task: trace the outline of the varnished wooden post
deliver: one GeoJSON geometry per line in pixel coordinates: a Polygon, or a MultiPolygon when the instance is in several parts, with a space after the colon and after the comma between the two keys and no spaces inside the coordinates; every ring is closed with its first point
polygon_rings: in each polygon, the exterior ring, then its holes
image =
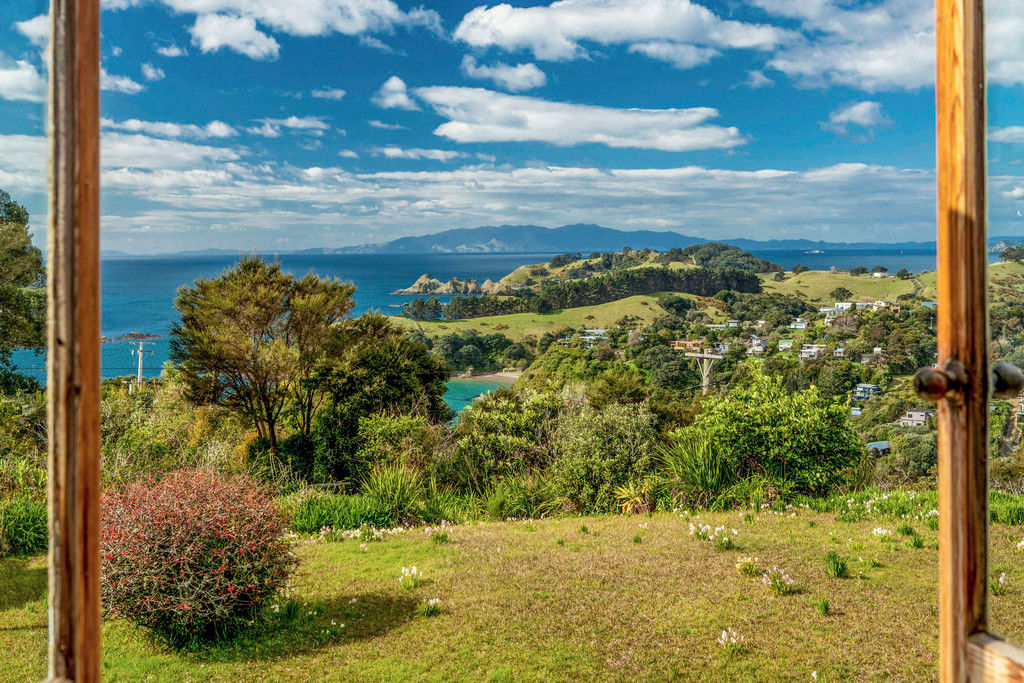
{"type": "Polygon", "coordinates": [[[989,383],[986,275],[985,158],[985,97],[983,33],[983,0],[936,0],[937,80],[936,92],[938,189],[938,365],[959,377],[938,407],[940,535],[939,572],[941,680],[947,683],[968,680],[967,641],[972,634],[985,630],[987,511],[986,443],[989,383]]]}
{"type": "Polygon", "coordinates": [[[48,382],[50,548],[49,553],[49,679],[98,682],[100,675],[99,499],[100,495],[99,416],[100,352],[99,191],[99,0],[51,0],[51,62],[49,132],[51,144],[48,264],[48,382]]]}

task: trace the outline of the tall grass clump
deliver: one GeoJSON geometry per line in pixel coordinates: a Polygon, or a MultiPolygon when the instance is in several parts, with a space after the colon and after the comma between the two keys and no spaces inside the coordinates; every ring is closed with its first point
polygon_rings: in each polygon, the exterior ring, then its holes
{"type": "Polygon", "coordinates": [[[0,502],[0,557],[7,555],[28,555],[45,552],[48,541],[48,513],[46,503],[26,496],[18,496],[0,502]]]}
{"type": "Polygon", "coordinates": [[[393,518],[401,525],[419,520],[417,513],[424,491],[423,479],[419,473],[400,464],[379,464],[371,470],[362,483],[361,492],[366,496],[374,500],[393,518]]]}
{"type": "Polygon", "coordinates": [[[269,492],[258,481],[247,477],[226,477],[205,469],[172,472],[160,480],[145,480],[108,492],[102,501],[101,574],[103,606],[109,616],[120,617],[147,628],[173,647],[184,648],[200,642],[226,637],[248,624],[286,583],[295,562],[287,536],[284,517],[273,504],[269,492]]]}
{"type": "Polygon", "coordinates": [[[830,551],[826,556],[825,561],[825,571],[828,576],[841,579],[848,578],[849,574],[847,563],[845,559],[841,557],[834,551],[830,551]]]}
{"type": "Polygon", "coordinates": [[[298,533],[315,533],[326,527],[337,529],[357,529],[365,525],[370,525],[377,528],[387,528],[396,525],[396,517],[376,499],[360,495],[330,494],[309,489],[279,501],[279,505],[287,516],[291,529],[298,533]]]}
{"type": "Polygon", "coordinates": [[[676,497],[681,501],[706,508],[725,491],[733,483],[734,475],[727,459],[709,442],[694,435],[680,435],[668,445],[662,448],[659,454],[661,466],[666,485],[674,490],[676,497]]]}

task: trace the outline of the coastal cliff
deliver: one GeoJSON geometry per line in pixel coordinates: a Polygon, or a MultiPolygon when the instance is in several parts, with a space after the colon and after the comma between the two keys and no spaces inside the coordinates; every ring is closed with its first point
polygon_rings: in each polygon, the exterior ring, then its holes
{"type": "Polygon", "coordinates": [[[446,282],[433,278],[428,274],[423,274],[409,287],[397,290],[392,294],[403,295],[446,295],[469,294],[481,294],[493,288],[494,284],[489,280],[484,282],[484,288],[472,279],[463,280],[453,277],[446,282]]]}

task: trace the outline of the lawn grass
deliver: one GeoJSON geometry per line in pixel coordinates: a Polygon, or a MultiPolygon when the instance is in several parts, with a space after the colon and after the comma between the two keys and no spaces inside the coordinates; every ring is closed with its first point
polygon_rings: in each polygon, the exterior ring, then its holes
{"type": "Polygon", "coordinates": [[[657,303],[656,295],[638,295],[603,304],[561,310],[546,314],[534,313],[522,313],[490,316],[454,321],[437,322],[429,321],[414,321],[400,317],[392,318],[399,324],[420,329],[429,336],[434,337],[447,333],[468,331],[474,329],[483,334],[499,331],[516,341],[529,337],[538,338],[546,332],[553,332],[567,328],[587,328],[606,329],[614,327],[616,322],[624,316],[636,316],[646,325],[667,312],[657,303]]]}
{"type": "MultiPolygon", "coordinates": [[[[765,292],[797,296],[801,295],[811,302],[830,305],[837,300],[829,293],[838,287],[844,287],[853,293],[848,299],[853,302],[884,300],[895,301],[898,295],[915,293],[915,279],[901,280],[895,277],[875,278],[869,274],[853,276],[848,273],[809,270],[796,275],[788,274],[785,280],[780,282],[774,281],[774,274],[762,275],[762,287],[765,292]]],[[[919,292],[924,290],[923,285],[918,285],[919,292]]]]}
{"type": "MultiPolygon", "coordinates": [[[[228,644],[184,655],[166,651],[139,630],[119,621],[104,624],[104,677],[108,680],[566,680],[809,680],[812,670],[823,680],[935,680],[937,651],[936,532],[915,522],[924,546],[916,549],[896,532],[897,520],[837,521],[836,514],[800,509],[781,513],[762,512],[745,521],[742,512],[702,513],[693,522],[737,528],[736,549],[723,552],[689,534],[690,519],[675,513],[471,524],[451,529],[445,545],[418,528],[360,548],[358,541],[304,543],[297,551],[302,563],[292,590],[302,609],[292,623],[272,611],[257,630],[228,644]],[[777,565],[795,580],[796,594],[774,594],[755,576],[744,576],[734,568],[740,556],[754,556],[763,570],[777,565]],[[410,591],[398,587],[401,568],[414,564],[424,572],[424,585],[410,591]],[[849,578],[828,577],[824,560],[831,550],[848,561],[849,578]],[[715,638],[729,627],[744,637],[740,650],[719,646],[715,638]],[[434,596],[440,599],[441,614],[430,617],[416,611],[434,596]],[[892,531],[893,541],[871,534],[879,525],[892,531]]],[[[45,575],[43,558],[0,560],[0,584],[5,588],[0,606],[0,680],[39,680],[45,676],[45,575]]],[[[1007,572],[1009,591],[991,599],[993,624],[1003,632],[1024,633],[1020,528],[993,524],[993,570],[1007,572]]]]}

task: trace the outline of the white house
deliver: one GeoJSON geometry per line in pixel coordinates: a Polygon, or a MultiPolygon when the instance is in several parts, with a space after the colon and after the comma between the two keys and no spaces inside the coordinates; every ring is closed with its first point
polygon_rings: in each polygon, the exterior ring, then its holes
{"type": "Polygon", "coordinates": [[[793,320],[788,327],[795,330],[805,330],[809,325],[809,320],[804,318],[800,318],[798,317],[793,320]]]}
{"type": "Polygon", "coordinates": [[[778,346],[779,350],[787,350],[792,348],[794,344],[794,339],[779,339],[778,346]]]}
{"type": "Polygon", "coordinates": [[[854,305],[852,302],[837,302],[834,304],[834,308],[839,311],[849,311],[853,309],[854,305]]]}

